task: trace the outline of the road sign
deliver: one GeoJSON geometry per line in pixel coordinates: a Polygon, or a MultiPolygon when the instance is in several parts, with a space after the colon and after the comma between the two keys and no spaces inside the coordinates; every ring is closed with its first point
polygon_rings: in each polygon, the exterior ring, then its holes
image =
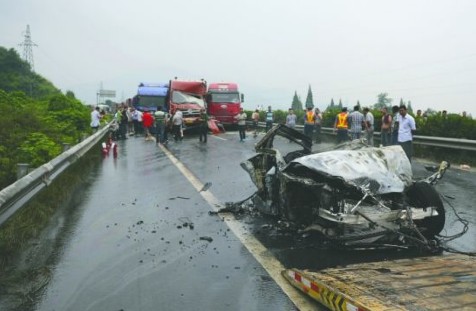
{"type": "Polygon", "coordinates": [[[116,91],[112,90],[106,90],[102,89],[98,91],[98,96],[101,97],[116,97],[116,91]]]}

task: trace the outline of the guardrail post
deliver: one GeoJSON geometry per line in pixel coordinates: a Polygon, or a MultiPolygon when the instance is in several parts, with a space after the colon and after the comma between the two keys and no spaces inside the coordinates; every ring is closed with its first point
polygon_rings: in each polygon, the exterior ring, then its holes
{"type": "Polygon", "coordinates": [[[62,143],[63,148],[63,152],[67,151],[70,147],[70,144],[68,143],[62,143]]]}
{"type": "Polygon", "coordinates": [[[28,174],[28,172],[30,164],[28,163],[17,163],[17,180],[21,179],[23,177],[28,174]]]}

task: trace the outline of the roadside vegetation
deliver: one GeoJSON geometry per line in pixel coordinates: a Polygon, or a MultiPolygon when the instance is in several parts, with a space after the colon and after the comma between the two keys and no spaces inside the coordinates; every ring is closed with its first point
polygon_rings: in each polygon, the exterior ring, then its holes
{"type": "Polygon", "coordinates": [[[64,144],[74,145],[86,134],[90,131],[89,123],[90,115],[89,108],[76,99],[73,93],[69,91],[63,94],[47,80],[30,70],[29,64],[23,61],[15,50],[0,47],[0,125],[0,168],[0,189],[5,188],[16,180],[17,163],[28,163],[31,168],[35,168],[51,160],[62,152],[64,144]]]}
{"type": "MultiPolygon", "coordinates": [[[[17,163],[28,163],[31,169],[38,167],[59,155],[63,150],[63,144],[74,145],[90,134],[90,108],[84,105],[69,90],[64,94],[51,83],[31,70],[29,64],[23,61],[15,50],[0,47],[0,125],[0,190],[16,181],[17,163]]],[[[77,197],[76,190],[87,185],[87,168],[98,163],[99,153],[82,157],[49,185],[47,191],[40,192],[35,199],[29,202],[13,217],[0,228],[0,274],[22,250],[31,246],[31,239],[39,236],[58,209],[73,206],[77,197]]],[[[36,254],[31,254],[33,261],[36,254]]]]}

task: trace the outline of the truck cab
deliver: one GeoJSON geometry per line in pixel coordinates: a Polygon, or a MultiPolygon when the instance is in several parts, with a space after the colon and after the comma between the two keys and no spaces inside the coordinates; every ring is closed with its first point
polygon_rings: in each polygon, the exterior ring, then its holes
{"type": "Polygon", "coordinates": [[[167,107],[167,97],[169,89],[169,83],[140,83],[138,87],[138,92],[134,97],[132,101],[134,108],[142,112],[147,111],[153,112],[156,111],[158,106],[162,106],[166,111],[167,107]]]}
{"type": "Polygon", "coordinates": [[[236,125],[238,121],[234,117],[240,113],[241,105],[243,101],[243,94],[240,94],[237,83],[219,82],[221,83],[210,83],[206,96],[207,108],[208,113],[221,123],[225,125],[236,125]]]}
{"type": "Polygon", "coordinates": [[[170,92],[168,100],[169,113],[172,115],[178,110],[182,111],[184,121],[185,125],[185,129],[190,129],[200,124],[200,110],[205,107],[205,99],[204,99],[207,89],[207,84],[205,80],[181,80],[177,79],[170,80],[169,87],[169,92],[170,92]]]}

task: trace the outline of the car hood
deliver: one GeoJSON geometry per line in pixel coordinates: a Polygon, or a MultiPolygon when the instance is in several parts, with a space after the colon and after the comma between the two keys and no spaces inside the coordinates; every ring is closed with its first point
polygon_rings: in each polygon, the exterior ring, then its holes
{"type": "Polygon", "coordinates": [[[405,188],[412,183],[412,173],[411,164],[403,150],[400,146],[376,147],[368,147],[356,150],[333,150],[305,156],[297,158],[287,164],[283,169],[283,173],[299,176],[303,171],[303,167],[325,179],[331,179],[351,185],[376,194],[382,194],[396,192],[403,192],[405,188]]]}

